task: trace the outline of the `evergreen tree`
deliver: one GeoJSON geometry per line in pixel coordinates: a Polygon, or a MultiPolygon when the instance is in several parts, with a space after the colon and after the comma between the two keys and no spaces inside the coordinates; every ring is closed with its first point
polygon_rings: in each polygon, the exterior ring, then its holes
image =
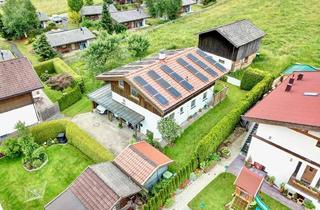
{"type": "Polygon", "coordinates": [[[85,0],[85,5],[93,5],[94,3],[94,1],[92,0],[85,0]]]}
{"type": "Polygon", "coordinates": [[[102,16],[101,21],[100,23],[102,28],[108,32],[110,34],[112,34],[114,30],[113,22],[110,14],[108,8],[108,3],[104,2],[102,12],[102,16]]]}
{"type": "Polygon", "coordinates": [[[36,54],[38,55],[45,60],[51,59],[52,58],[56,56],[56,53],[49,44],[45,35],[46,34],[41,34],[33,44],[33,48],[36,54]]]}
{"type": "Polygon", "coordinates": [[[68,5],[70,9],[71,10],[77,12],[79,12],[81,9],[83,5],[83,0],[67,0],[68,5]]]}

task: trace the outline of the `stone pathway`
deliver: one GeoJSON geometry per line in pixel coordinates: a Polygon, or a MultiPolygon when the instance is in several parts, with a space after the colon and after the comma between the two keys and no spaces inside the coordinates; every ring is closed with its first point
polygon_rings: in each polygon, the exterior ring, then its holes
{"type": "Polygon", "coordinates": [[[237,157],[244,142],[245,137],[246,133],[244,133],[234,141],[230,147],[229,146],[231,153],[231,157],[228,159],[224,159],[217,164],[211,171],[202,175],[196,180],[191,184],[184,189],[181,193],[176,195],[174,205],[168,209],[175,210],[190,210],[189,206],[188,208],[188,203],[200,192],[212,181],[221,173],[225,172],[226,170],[226,166],[229,166],[237,157]]]}

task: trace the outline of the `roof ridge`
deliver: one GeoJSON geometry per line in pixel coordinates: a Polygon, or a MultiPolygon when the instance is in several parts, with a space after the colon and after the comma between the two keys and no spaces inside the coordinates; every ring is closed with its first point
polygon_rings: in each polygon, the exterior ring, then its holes
{"type": "Polygon", "coordinates": [[[143,153],[133,146],[134,144],[129,146],[129,147],[133,152],[137,154],[153,166],[156,167],[159,165],[157,164],[153,161],[150,159],[144,154],[143,153]]]}

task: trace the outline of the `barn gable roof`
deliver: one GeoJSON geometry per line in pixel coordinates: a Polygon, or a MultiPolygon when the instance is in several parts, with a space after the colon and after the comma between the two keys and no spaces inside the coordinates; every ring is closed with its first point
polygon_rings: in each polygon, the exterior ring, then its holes
{"type": "Polygon", "coordinates": [[[264,32],[248,20],[244,19],[245,20],[240,20],[229,24],[217,27],[203,32],[199,33],[199,35],[205,34],[211,32],[216,31],[229,41],[233,45],[238,48],[239,47],[261,38],[265,36],[265,32],[264,32]]]}

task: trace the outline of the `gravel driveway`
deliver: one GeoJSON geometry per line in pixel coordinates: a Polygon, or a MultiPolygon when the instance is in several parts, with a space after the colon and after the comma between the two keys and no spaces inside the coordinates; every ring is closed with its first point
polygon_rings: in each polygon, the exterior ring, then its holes
{"type": "Polygon", "coordinates": [[[119,128],[116,119],[112,122],[108,121],[107,115],[102,115],[95,113],[90,112],[88,113],[80,114],[74,117],[72,121],[92,135],[92,136],[96,138],[98,142],[99,142],[108,149],[112,151],[115,155],[119,154],[126,146],[128,146],[133,134],[133,130],[124,127],[121,129],[119,128]]]}

